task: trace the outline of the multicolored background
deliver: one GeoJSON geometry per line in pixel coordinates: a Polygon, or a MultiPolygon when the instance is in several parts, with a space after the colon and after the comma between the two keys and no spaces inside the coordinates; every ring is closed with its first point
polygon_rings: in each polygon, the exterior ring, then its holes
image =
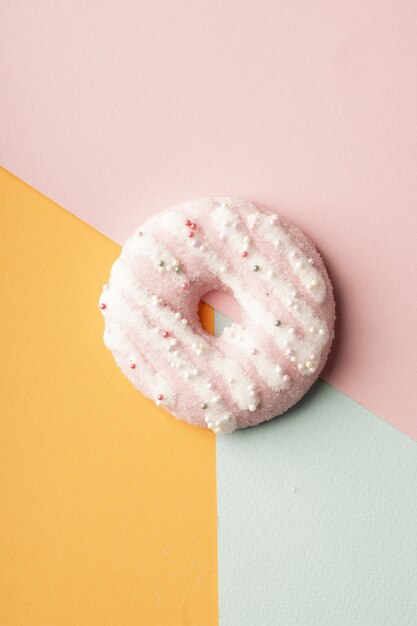
{"type": "MultiPolygon", "coordinates": [[[[195,626],[316,626],[411,626],[417,623],[417,423],[415,371],[417,338],[416,255],[417,141],[417,7],[414,3],[334,1],[180,2],[6,2],[2,3],[0,25],[0,133],[1,303],[0,546],[0,624],[7,626],[195,626]],[[268,424],[216,440],[212,433],[179,423],[136,392],[118,371],[101,340],[102,320],[97,307],[98,295],[124,239],[145,218],[178,201],[214,194],[247,196],[286,216],[314,238],[323,255],[335,286],[338,310],[337,339],[322,381],[289,414],[268,424]]],[[[205,327],[218,335],[235,310],[217,294],[200,308],[205,327]]]]}

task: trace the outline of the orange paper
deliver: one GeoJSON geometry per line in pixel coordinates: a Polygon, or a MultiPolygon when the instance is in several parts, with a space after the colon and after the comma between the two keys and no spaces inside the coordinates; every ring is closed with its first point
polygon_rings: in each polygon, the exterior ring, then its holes
{"type": "MultiPolygon", "coordinates": [[[[163,626],[188,625],[211,626],[217,623],[217,558],[215,458],[215,439],[212,433],[178,421],[138,393],[117,368],[102,341],[103,322],[97,306],[97,297],[121,248],[4,170],[0,170],[1,264],[1,353],[2,357],[0,443],[0,623],[9,626],[163,626]]],[[[207,329],[213,330],[213,312],[208,305],[202,313],[207,329]]]]}

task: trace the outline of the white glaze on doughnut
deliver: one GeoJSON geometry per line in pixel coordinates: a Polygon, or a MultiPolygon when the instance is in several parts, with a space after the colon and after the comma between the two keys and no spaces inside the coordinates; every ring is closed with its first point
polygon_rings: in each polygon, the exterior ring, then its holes
{"type": "Polygon", "coordinates": [[[106,324],[105,343],[113,353],[120,368],[143,393],[178,417],[199,425],[207,425],[216,432],[226,432],[258,423],[282,413],[299,399],[317,377],[325,362],[333,334],[334,304],[331,285],[321,259],[311,242],[301,232],[273,214],[247,201],[233,198],[203,199],[170,209],[149,220],[127,242],[112,269],[109,284],[99,300],[106,324]],[[196,312],[199,300],[207,291],[222,289],[232,292],[242,309],[242,324],[235,324],[219,338],[210,337],[201,327],[196,312]]]}
{"type": "MultiPolygon", "coordinates": [[[[297,300],[297,310],[291,309],[291,314],[295,319],[295,323],[290,325],[283,323],[278,327],[275,326],[276,315],[265,309],[261,300],[253,297],[252,293],[247,290],[239,274],[235,273],[231,267],[220,258],[213,248],[207,247],[203,251],[197,246],[189,245],[189,255],[195,257],[202,266],[207,268],[212,275],[220,279],[232,292],[240,304],[245,303],[245,311],[252,321],[253,325],[260,325],[276,344],[284,351],[288,342],[297,364],[308,362],[310,354],[314,351],[320,352],[329,339],[329,334],[326,322],[319,320],[312,309],[302,297],[297,300]],[[292,327],[304,332],[301,338],[299,332],[291,336],[289,331],[292,327]],[[310,328],[314,329],[315,333],[306,333],[310,328]]],[[[258,266],[259,270],[255,278],[260,282],[268,281],[269,290],[280,300],[282,306],[290,312],[290,303],[293,299],[292,295],[296,290],[296,286],[288,280],[281,278],[270,261],[254,249],[250,255],[250,261],[251,267],[258,266]]],[[[236,215],[231,225],[222,222],[218,230],[223,237],[220,241],[227,241],[228,247],[232,249],[235,257],[238,258],[242,248],[237,245],[237,239],[243,242],[244,232],[239,226],[236,215]]],[[[178,215],[166,212],[161,214],[160,229],[169,232],[176,232],[178,225],[178,215]]],[[[184,221],[187,217],[185,212],[180,214],[180,220],[184,221]]],[[[302,373],[306,375],[310,373],[305,369],[302,373]]]]}

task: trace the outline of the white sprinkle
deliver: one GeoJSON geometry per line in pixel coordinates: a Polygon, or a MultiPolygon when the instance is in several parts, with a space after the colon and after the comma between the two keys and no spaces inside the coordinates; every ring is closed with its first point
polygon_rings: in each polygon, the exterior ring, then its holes
{"type": "Polygon", "coordinates": [[[180,319],[181,319],[181,313],[177,312],[176,312],[174,316],[176,320],[177,318],[177,320],[180,319]]]}
{"type": "Polygon", "coordinates": [[[290,333],[288,334],[294,335],[296,331],[295,328],[291,327],[288,332],[290,333]]]}
{"type": "Polygon", "coordinates": [[[243,237],[243,242],[247,244],[250,243],[250,237],[246,235],[246,236],[243,237]]]}
{"type": "Polygon", "coordinates": [[[172,264],[174,267],[178,267],[179,265],[180,264],[178,259],[174,259],[172,263],[172,264]]]}
{"type": "Polygon", "coordinates": [[[188,325],[188,320],[184,318],[182,320],[181,318],[181,322],[184,326],[188,325]]]}
{"type": "Polygon", "coordinates": [[[231,384],[233,384],[235,382],[234,379],[235,378],[229,377],[228,379],[228,383],[231,384]]]}
{"type": "Polygon", "coordinates": [[[208,383],[207,384],[207,388],[210,389],[212,388],[212,383],[210,382],[208,383]]]}
{"type": "Polygon", "coordinates": [[[202,351],[201,349],[197,349],[196,351],[196,355],[199,356],[201,356],[202,352],[202,351]]]}
{"type": "Polygon", "coordinates": [[[288,382],[290,379],[289,375],[285,374],[283,377],[283,380],[286,382],[288,382]]]}
{"type": "Polygon", "coordinates": [[[312,334],[314,334],[316,331],[315,327],[310,327],[309,329],[309,333],[312,334]]]}
{"type": "Polygon", "coordinates": [[[224,273],[226,272],[226,268],[224,265],[219,268],[220,273],[224,273]]]}
{"type": "Polygon", "coordinates": [[[292,363],[296,363],[296,357],[294,356],[292,356],[290,360],[291,360],[292,363]]]}
{"type": "Polygon", "coordinates": [[[249,410],[249,411],[254,412],[256,409],[256,405],[254,404],[252,404],[248,406],[249,410]]]}
{"type": "Polygon", "coordinates": [[[166,265],[166,270],[167,272],[171,271],[171,267],[168,263],[168,265],[166,265]]]}
{"type": "Polygon", "coordinates": [[[177,340],[176,338],[172,338],[170,341],[170,345],[173,346],[175,346],[177,344],[177,340]]]}
{"type": "Polygon", "coordinates": [[[319,331],[319,335],[321,335],[321,336],[325,334],[325,333],[324,329],[320,328],[319,331]]]}

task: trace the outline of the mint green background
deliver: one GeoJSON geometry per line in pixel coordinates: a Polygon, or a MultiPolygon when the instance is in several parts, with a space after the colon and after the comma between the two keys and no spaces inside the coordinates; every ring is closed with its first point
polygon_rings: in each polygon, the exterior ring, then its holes
{"type": "MultiPolygon", "coordinates": [[[[284,416],[251,429],[217,437],[217,463],[220,626],[409,626],[417,626],[417,444],[322,381],[318,381],[305,398],[284,416]]],[[[216,312],[216,334],[220,333],[228,319],[216,312]]]]}

